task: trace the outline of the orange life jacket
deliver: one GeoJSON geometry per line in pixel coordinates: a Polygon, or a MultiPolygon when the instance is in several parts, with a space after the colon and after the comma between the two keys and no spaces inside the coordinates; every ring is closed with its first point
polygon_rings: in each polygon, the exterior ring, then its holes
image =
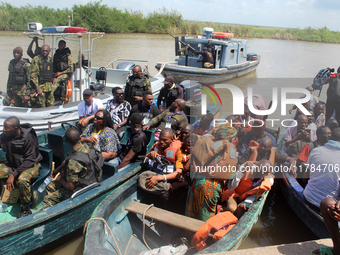
{"type": "Polygon", "coordinates": [[[182,144],[181,141],[177,140],[175,140],[170,144],[171,145],[162,152],[162,149],[158,146],[160,145],[159,142],[155,145],[154,151],[158,153],[163,155],[166,159],[170,161],[171,164],[174,164],[176,160],[176,155],[177,151],[181,148],[182,144]]]}
{"type": "Polygon", "coordinates": [[[213,236],[214,241],[218,240],[222,237],[233,228],[238,221],[237,217],[236,217],[230,212],[223,212],[214,216],[205,222],[197,231],[193,237],[191,244],[193,246],[199,251],[200,251],[207,247],[206,243],[205,242],[209,235],[211,231],[217,231],[213,236]],[[221,235],[222,232],[224,235],[221,235]]]}
{"type": "MultiPolygon", "coordinates": [[[[247,160],[251,162],[255,162],[257,161],[258,153],[258,147],[251,146],[248,148],[251,148],[253,152],[252,153],[249,159],[247,160]]],[[[269,158],[269,162],[270,161],[273,166],[275,162],[275,155],[276,147],[272,147],[271,150],[269,158]]]]}
{"type": "Polygon", "coordinates": [[[252,195],[258,195],[258,196],[262,195],[265,191],[269,191],[271,188],[271,179],[270,177],[274,178],[274,176],[270,174],[262,179],[261,185],[254,188],[252,188],[253,184],[252,175],[251,171],[249,171],[245,173],[245,174],[242,178],[238,186],[233,190],[228,190],[224,191],[221,197],[221,201],[223,202],[229,198],[230,197],[237,197],[239,198],[239,202],[243,201],[247,196],[252,195]]]}

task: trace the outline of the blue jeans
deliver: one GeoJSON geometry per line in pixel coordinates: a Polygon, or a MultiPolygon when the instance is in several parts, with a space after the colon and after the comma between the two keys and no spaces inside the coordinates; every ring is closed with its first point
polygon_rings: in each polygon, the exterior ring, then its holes
{"type": "MultiPolygon", "coordinates": [[[[113,164],[118,166],[120,165],[122,161],[119,157],[114,157],[116,158],[112,159],[107,163],[113,164]]],[[[128,164],[122,168],[118,169],[118,172],[120,172],[124,170],[132,164],[128,164]]]]}

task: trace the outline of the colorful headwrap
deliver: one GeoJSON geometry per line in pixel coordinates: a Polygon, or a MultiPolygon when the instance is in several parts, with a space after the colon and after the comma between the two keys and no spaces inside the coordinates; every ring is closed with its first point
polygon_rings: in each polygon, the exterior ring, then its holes
{"type": "Polygon", "coordinates": [[[226,123],[228,124],[224,124],[219,127],[215,134],[215,138],[219,140],[226,140],[231,141],[232,139],[233,138],[237,136],[237,129],[231,126],[230,123],[226,123]]]}

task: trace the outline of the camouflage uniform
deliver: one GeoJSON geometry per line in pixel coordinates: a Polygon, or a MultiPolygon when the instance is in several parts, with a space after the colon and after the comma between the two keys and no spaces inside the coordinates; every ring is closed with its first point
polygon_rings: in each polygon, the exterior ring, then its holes
{"type": "Polygon", "coordinates": [[[53,89],[52,82],[40,82],[39,77],[40,79],[40,71],[42,67],[42,63],[45,62],[50,62],[51,60],[52,59],[48,56],[46,60],[40,55],[33,58],[31,66],[31,76],[30,76],[34,93],[36,93],[36,89],[38,86],[42,90],[43,94],[42,96],[37,96],[32,98],[32,107],[46,107],[53,106],[54,104],[54,98],[53,94],[54,90],[53,89]]]}
{"type": "Polygon", "coordinates": [[[73,59],[71,55],[72,54],[67,54],[68,64],[68,68],[65,70],[61,72],[64,74],[62,74],[55,79],[54,79],[52,87],[53,89],[54,92],[58,86],[63,82],[64,82],[66,86],[66,84],[68,79],[69,79],[72,74],[74,70],[73,59]]]}
{"type": "MultiPolygon", "coordinates": [[[[21,173],[15,182],[15,186],[19,189],[20,193],[20,199],[22,204],[28,204],[31,202],[32,196],[31,186],[33,183],[37,178],[42,167],[41,167],[40,163],[36,163],[33,167],[26,170],[21,173]]],[[[12,172],[12,168],[4,164],[0,164],[0,179],[6,178],[6,180],[9,176],[9,173],[12,172]]]]}
{"type": "MultiPolygon", "coordinates": [[[[129,96],[130,92],[127,92],[132,89],[130,83],[133,79],[134,78],[132,74],[131,76],[129,76],[127,81],[126,84],[125,90],[124,92],[125,96],[125,100],[129,102],[131,105],[132,106],[137,104],[138,103],[134,100],[133,96],[129,96]]],[[[145,78],[144,82],[143,80],[143,91],[148,91],[152,92],[151,84],[149,79],[148,78],[145,78]]]]}
{"type": "MultiPolygon", "coordinates": [[[[69,198],[74,193],[62,186],[58,181],[53,181],[47,186],[46,191],[47,189],[47,194],[44,198],[43,202],[44,204],[44,208],[49,207],[69,198]]],[[[78,162],[72,159],[67,162],[65,169],[66,182],[71,182],[76,184],[80,178],[84,178],[87,174],[87,168],[78,162]]],[[[74,150],[86,153],[90,153],[90,149],[88,145],[79,143],[79,144],[75,146],[74,150]]]]}
{"type": "MultiPolygon", "coordinates": [[[[14,100],[14,105],[18,107],[29,107],[30,105],[30,101],[26,102],[24,101],[24,97],[25,95],[29,96],[30,92],[30,64],[28,60],[27,59],[28,62],[24,63],[23,66],[24,71],[26,76],[26,83],[23,85],[11,84],[10,81],[10,77],[8,78],[7,87],[7,94],[6,98],[3,99],[3,105],[7,106],[11,105],[14,100]]],[[[13,63],[14,59],[10,62],[8,69],[9,72],[10,70],[10,65],[13,63]]],[[[21,61],[23,60],[22,58],[21,61]]]]}

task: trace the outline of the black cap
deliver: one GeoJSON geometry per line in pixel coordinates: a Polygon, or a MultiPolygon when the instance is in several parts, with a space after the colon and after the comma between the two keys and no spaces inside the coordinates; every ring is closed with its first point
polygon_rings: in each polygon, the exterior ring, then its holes
{"type": "Polygon", "coordinates": [[[91,89],[85,89],[83,93],[83,95],[93,95],[93,93],[91,89]]]}
{"type": "Polygon", "coordinates": [[[165,84],[173,83],[172,84],[174,83],[174,79],[173,76],[167,76],[163,82],[165,84]]]}

